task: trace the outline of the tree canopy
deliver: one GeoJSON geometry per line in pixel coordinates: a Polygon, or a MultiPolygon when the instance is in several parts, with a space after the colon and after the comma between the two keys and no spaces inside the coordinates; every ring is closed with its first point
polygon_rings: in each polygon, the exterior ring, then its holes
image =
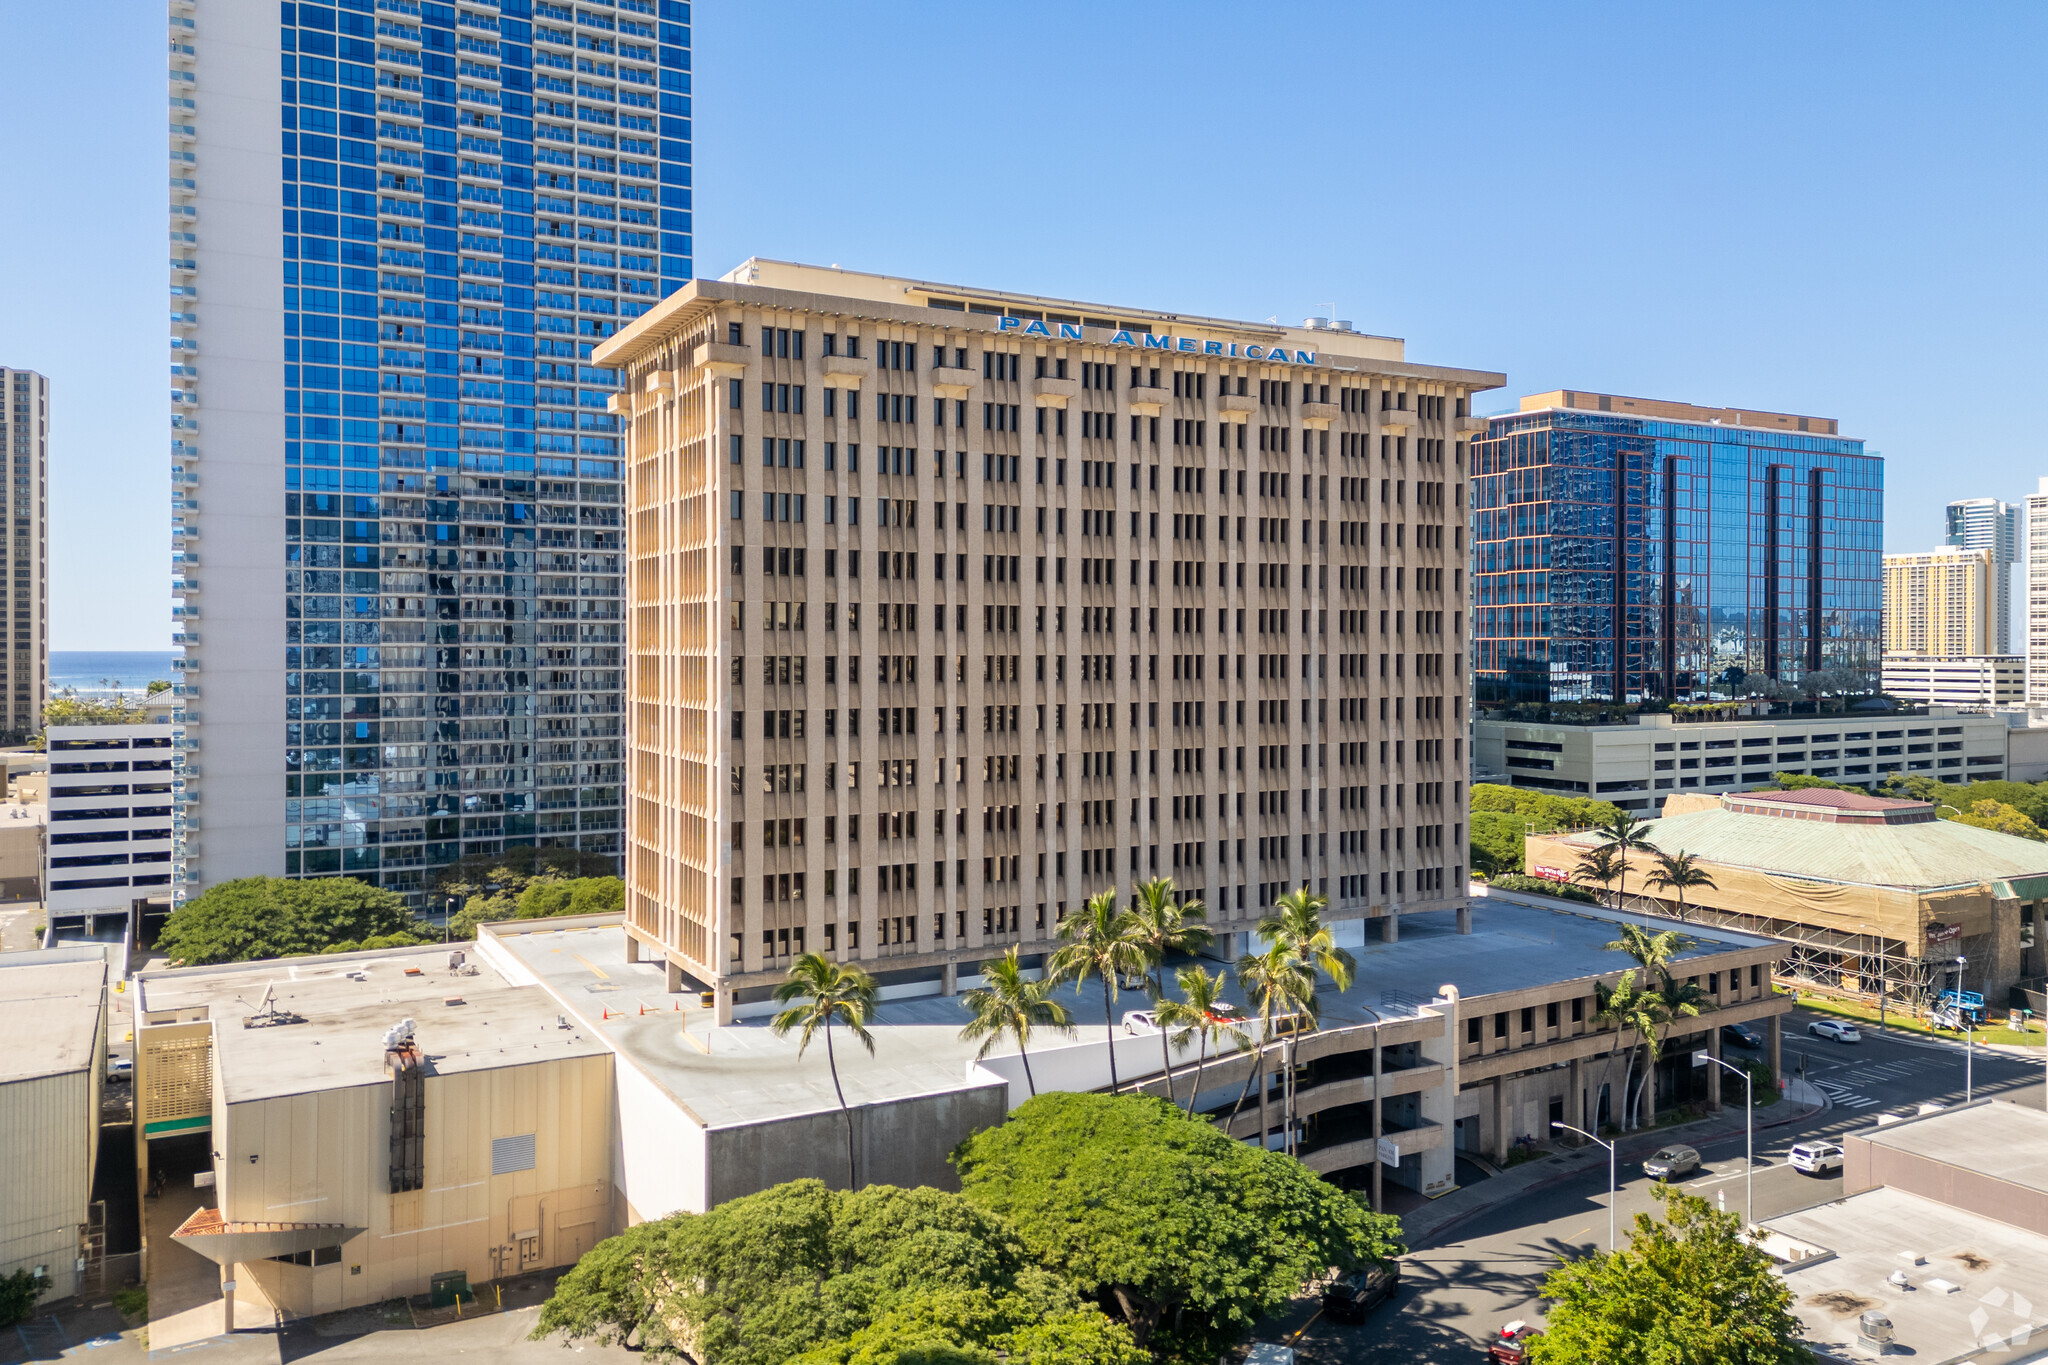
{"type": "Polygon", "coordinates": [[[117,695],[107,700],[74,696],[51,697],[44,706],[43,717],[45,726],[89,726],[139,724],[148,719],[145,710],[117,695]]]}
{"type": "Polygon", "coordinates": [[[1972,826],[2036,841],[2048,841],[2048,837],[2034,820],[2015,806],[1996,800],[1985,799],[1975,801],[1961,809],[1961,813],[1948,817],[1956,823],[1972,826]]]}
{"type": "Polygon", "coordinates": [[[491,892],[471,895],[450,921],[449,932],[453,938],[475,939],[478,924],[503,920],[621,912],[623,908],[623,881],[614,875],[568,878],[553,875],[514,879],[518,884],[491,892]]]}
{"type": "Polygon", "coordinates": [[[1524,871],[1524,838],[1534,823],[1530,817],[1510,812],[1475,808],[1471,811],[1469,831],[1470,864],[1474,870],[1492,876],[1516,875],[1524,871]]]}
{"type": "Polygon", "coordinates": [[[1539,831],[1589,828],[1610,822],[1620,811],[1613,803],[1586,798],[1563,797],[1506,785],[1481,783],[1471,787],[1471,808],[1474,813],[1485,811],[1503,812],[1528,817],[1539,831]]]}
{"type": "Polygon", "coordinates": [[[189,966],[348,950],[405,946],[432,941],[413,932],[413,920],[400,896],[350,877],[301,879],[252,877],[220,883],[172,912],[159,935],[156,946],[173,960],[189,966]]]}
{"type": "Polygon", "coordinates": [[[1124,1329],[1084,1303],[1071,1287],[1034,1265],[1018,1237],[999,1219],[951,1192],[884,1186],[833,1192],[817,1180],[798,1180],[728,1202],[702,1214],[684,1213],[640,1225],[594,1248],[560,1283],[543,1309],[533,1335],[637,1342],[652,1358],[672,1358],[682,1350],[708,1365],[988,1365],[1001,1354],[1036,1365],[1139,1365],[1147,1359],[1124,1329]]]}
{"type": "Polygon", "coordinates": [[[1662,1220],[1638,1213],[1627,1247],[1565,1264],[1548,1275],[1542,1296],[1552,1301],[1544,1334],[1531,1339],[1529,1353],[1533,1365],[1580,1365],[1591,1360],[1610,1365],[1647,1365],[1686,1361],[1687,1365],[1797,1365],[1815,1358],[1801,1340],[1803,1325],[1790,1310],[1793,1294],[1773,1272],[1772,1258],[1743,1238],[1739,1216],[1718,1212],[1706,1201],[1659,1184],[1652,1193],[1666,1204],[1662,1220]]]}
{"type": "Polygon", "coordinates": [[[1008,1221],[1031,1256],[1122,1319],[1136,1341],[1166,1358],[1211,1360],[1328,1267],[1352,1269],[1399,1254],[1399,1220],[1371,1212],[1357,1197],[1328,1184],[1294,1158],[1235,1142],[1209,1123],[1190,1120],[1161,1098],[1053,1092],[1029,1100],[1003,1124],[971,1136],[954,1154],[968,1203],[1008,1221]]]}

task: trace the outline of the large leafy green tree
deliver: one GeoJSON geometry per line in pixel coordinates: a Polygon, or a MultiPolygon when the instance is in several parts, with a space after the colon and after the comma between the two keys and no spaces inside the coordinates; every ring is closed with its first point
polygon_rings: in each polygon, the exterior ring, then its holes
{"type": "Polygon", "coordinates": [[[1001,1350],[1013,1361],[1052,1365],[1138,1365],[1142,1359],[1125,1330],[1082,1302],[1073,1288],[1035,1265],[1011,1228],[956,1194],[876,1185],[857,1191],[831,1191],[816,1180],[800,1180],[727,1202],[703,1214],[684,1213],[642,1224],[595,1247],[560,1281],[542,1310],[533,1336],[636,1343],[653,1359],[672,1359],[684,1350],[704,1365],[854,1365],[986,1365],[1001,1350]]]}
{"type": "Polygon", "coordinates": [[[1991,799],[1982,799],[1973,801],[1958,814],[1950,817],[1954,822],[2036,841],[2048,841],[2048,836],[2028,814],[2011,804],[1991,799]]]}
{"type": "Polygon", "coordinates": [[[964,1197],[971,1205],[1008,1221],[1031,1256],[1119,1318],[1161,1360],[1212,1360],[1328,1268],[1353,1269],[1400,1253],[1398,1219],[1373,1213],[1354,1196],[1330,1185],[1293,1158],[1234,1141],[1210,1124],[1190,1120],[1165,1099],[1059,1092],[1031,1099],[1003,1124],[972,1136],[955,1153],[964,1197]]]}
{"type": "Polygon", "coordinates": [[[1717,1211],[1706,1201],[1660,1185],[1652,1193],[1666,1204],[1662,1220],[1638,1213],[1626,1248],[1567,1263],[1549,1274],[1542,1294],[1552,1302],[1544,1334],[1530,1340],[1529,1356],[1534,1365],[1672,1365],[1803,1365],[1816,1359],[1802,1340],[1803,1326],[1791,1309],[1793,1294],[1774,1272],[1772,1259],[1743,1236],[1739,1217],[1717,1211]]]}
{"type": "Polygon", "coordinates": [[[1471,866],[1477,871],[1493,876],[1520,874],[1525,868],[1525,838],[1534,823],[1531,817],[1503,811],[1475,809],[1470,812],[1469,839],[1471,866]]]}
{"type": "Polygon", "coordinates": [[[175,910],[166,920],[157,945],[171,960],[187,965],[203,965],[299,955],[360,946],[391,947],[432,941],[413,933],[413,920],[400,896],[352,878],[299,879],[252,877],[220,883],[175,910]]]}

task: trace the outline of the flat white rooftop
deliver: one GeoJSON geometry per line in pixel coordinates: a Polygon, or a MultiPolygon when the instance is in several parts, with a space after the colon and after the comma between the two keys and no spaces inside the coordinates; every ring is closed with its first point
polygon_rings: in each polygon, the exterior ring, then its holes
{"type": "Polygon", "coordinates": [[[1835,1347],[1837,1358],[1869,1358],[1850,1354],[1862,1312],[1881,1310],[1895,1326],[1895,1357],[1929,1365],[1977,1359],[2025,1363],[2048,1355],[2048,1238],[1891,1188],[1880,1188],[1764,1222],[1767,1231],[1831,1254],[1792,1263],[1781,1269],[1812,1344],[1835,1347]],[[1903,1271],[1913,1287],[1900,1289],[1887,1281],[1893,1271],[1903,1271]],[[1910,1264],[1903,1252],[1922,1257],[1924,1264],[1910,1264]]]}
{"type": "Polygon", "coordinates": [[[55,949],[0,955],[0,1037],[7,1045],[0,1049],[0,1084],[90,1069],[96,1050],[108,964],[98,950],[55,949]]]}
{"type": "Polygon", "coordinates": [[[204,1009],[214,1025],[214,1056],[225,1100],[234,1103],[384,1082],[384,1031],[408,1016],[416,1020],[416,1040],[432,1074],[450,1074],[604,1053],[605,1045],[572,1017],[562,1026],[563,1011],[545,991],[510,983],[474,951],[464,952],[473,975],[449,967],[449,948],[435,947],[285,959],[144,973],[137,978],[141,1014],[204,1009]],[[273,1010],[262,1009],[266,990],[271,992],[273,1010]]]}

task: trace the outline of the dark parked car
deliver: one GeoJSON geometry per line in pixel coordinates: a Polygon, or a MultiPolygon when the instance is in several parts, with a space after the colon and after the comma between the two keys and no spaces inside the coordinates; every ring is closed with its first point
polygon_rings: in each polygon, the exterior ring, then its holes
{"type": "Polygon", "coordinates": [[[1751,1050],[1760,1050],[1764,1045],[1764,1040],[1758,1032],[1746,1026],[1737,1024],[1721,1025],[1720,1033],[1721,1041],[1724,1047],[1733,1047],[1751,1050]]]}
{"type": "Polygon", "coordinates": [[[1393,1297],[1398,1290],[1399,1268],[1397,1263],[1390,1262],[1383,1265],[1376,1265],[1341,1277],[1326,1288],[1322,1296],[1322,1307],[1325,1314],[1336,1322],[1359,1323],[1378,1305],[1393,1297]]]}

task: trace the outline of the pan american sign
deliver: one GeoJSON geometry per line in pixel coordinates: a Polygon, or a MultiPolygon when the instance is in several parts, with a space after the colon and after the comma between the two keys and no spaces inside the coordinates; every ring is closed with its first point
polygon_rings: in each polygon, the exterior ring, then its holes
{"type": "MultiPolygon", "coordinates": [[[[1312,366],[1318,364],[1318,353],[1312,350],[1248,343],[1228,342],[1118,329],[1110,335],[1106,344],[1137,349],[1312,366]]],[[[1006,316],[999,321],[998,332],[1014,332],[1024,336],[1080,342],[1085,340],[1081,324],[1058,322],[1049,326],[1040,320],[1006,316]]]]}

